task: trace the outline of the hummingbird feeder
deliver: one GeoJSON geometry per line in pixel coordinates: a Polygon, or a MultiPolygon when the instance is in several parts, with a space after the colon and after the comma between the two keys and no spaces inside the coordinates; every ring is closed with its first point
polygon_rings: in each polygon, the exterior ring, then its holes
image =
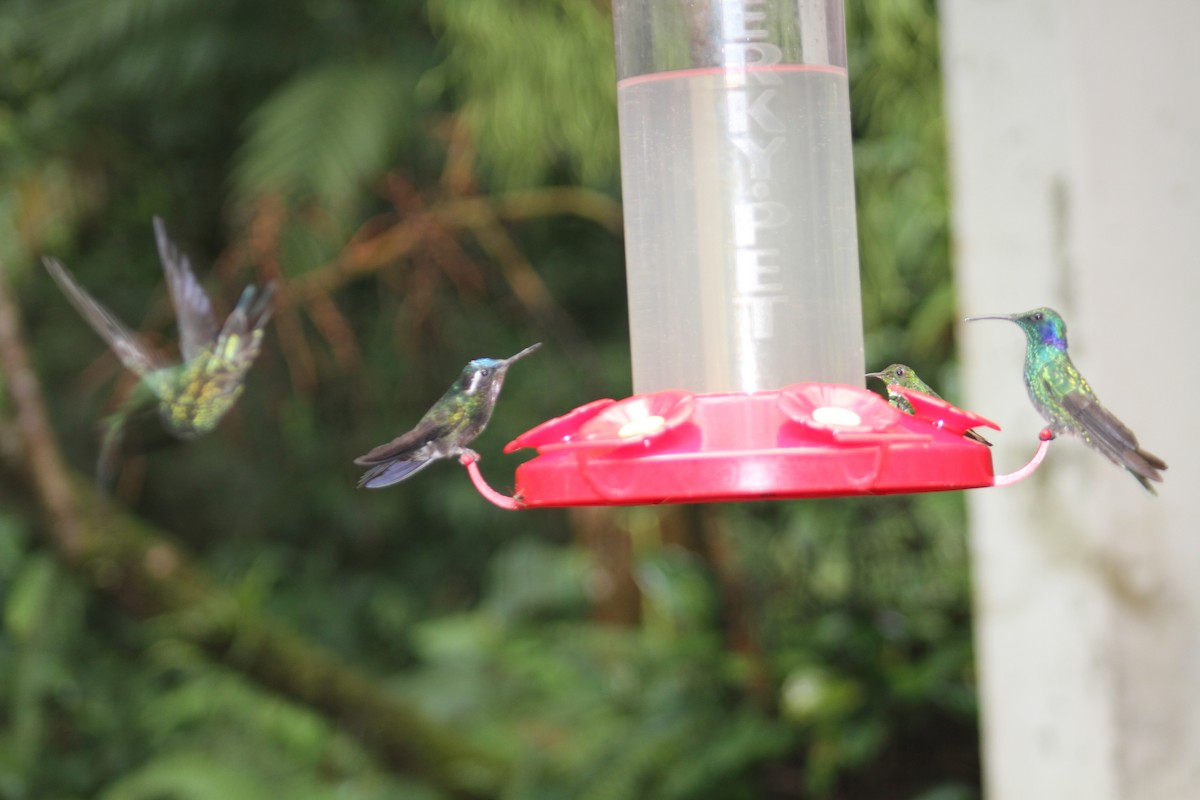
{"type": "Polygon", "coordinates": [[[866,388],[855,214],[848,83],[842,0],[716,0],[704,4],[613,0],[634,396],[593,401],[531,429],[507,444],[506,452],[533,447],[538,455],[517,467],[514,498],[488,488],[472,458],[463,459],[476,486],[490,501],[507,508],[752,500],[937,491],[1004,485],[1027,476],[1039,464],[1049,443],[1045,436],[1031,464],[1009,476],[994,476],[989,447],[962,437],[971,427],[999,427],[981,416],[912,390],[894,387],[910,400],[916,414],[903,413],[866,388]]]}

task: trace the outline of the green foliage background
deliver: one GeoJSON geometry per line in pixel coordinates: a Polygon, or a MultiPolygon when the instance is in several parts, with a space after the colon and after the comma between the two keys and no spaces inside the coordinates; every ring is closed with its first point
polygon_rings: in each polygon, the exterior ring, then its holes
{"type": "MultiPolygon", "coordinates": [[[[280,620],[362,670],[510,768],[485,794],[510,798],[974,798],[978,779],[963,507],[956,495],[576,513],[503,513],[482,502],[452,464],[430,468],[417,484],[382,493],[355,492],[352,458],[415,421],[470,356],[508,354],[535,340],[551,343],[515,375],[479,448],[494,481],[519,463],[498,451],[513,434],[593,398],[629,393],[621,240],[603,222],[619,192],[611,29],[605,4],[591,0],[104,0],[0,0],[0,256],[16,284],[61,441],[74,467],[87,474],[95,458],[94,425],[127,380],[35,263],[42,252],[60,256],[101,300],[159,344],[174,337],[150,237],[150,215],[163,215],[223,308],[244,284],[277,272],[298,286],[315,286],[351,241],[434,209],[418,244],[281,312],[239,407],[213,436],[134,463],[119,496],[140,516],[169,531],[236,600],[238,613],[280,620]],[[578,213],[517,213],[477,224],[463,199],[514,208],[548,187],[574,187],[578,213]],[[521,294],[530,267],[543,293],[521,294]]],[[[0,484],[0,798],[441,798],[447,790],[379,759],[329,716],[285,698],[190,644],[184,632],[204,619],[133,618],[58,563],[28,496],[0,484]]],[[[847,11],[868,363],[909,362],[954,398],[944,139],[934,0],[849,1],[847,11]]]]}

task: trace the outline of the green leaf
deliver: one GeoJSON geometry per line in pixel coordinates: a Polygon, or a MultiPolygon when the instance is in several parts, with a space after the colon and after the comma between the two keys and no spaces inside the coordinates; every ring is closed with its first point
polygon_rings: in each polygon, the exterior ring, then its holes
{"type": "Polygon", "coordinates": [[[108,787],[100,796],[102,800],[160,800],[165,797],[174,800],[255,800],[270,796],[286,797],[290,800],[315,800],[334,797],[333,793],[318,786],[294,781],[284,788],[267,780],[249,766],[214,757],[205,753],[179,752],[165,754],[152,759],[147,764],[108,787]]]}
{"type": "Polygon", "coordinates": [[[508,546],[494,558],[490,577],[487,607],[505,621],[532,618],[586,608],[586,595],[584,590],[588,574],[588,564],[581,553],[575,550],[551,545],[532,539],[521,539],[508,546]]]}
{"type": "Polygon", "coordinates": [[[524,186],[544,180],[562,165],[586,184],[602,184],[615,178],[617,162],[616,86],[611,22],[594,0],[562,0],[552,3],[515,3],[510,0],[432,0],[429,15],[442,32],[448,53],[441,78],[461,99],[461,113],[478,146],[480,158],[497,187],[524,186]]]}
{"type": "MultiPolygon", "coordinates": [[[[0,587],[8,585],[23,563],[26,544],[27,530],[22,518],[5,512],[0,512],[0,587]]],[[[4,376],[0,373],[0,413],[5,410],[4,376]]]]}
{"type": "Polygon", "coordinates": [[[18,640],[29,640],[44,623],[51,610],[51,600],[54,590],[57,568],[55,562],[46,555],[32,557],[15,579],[5,605],[4,612],[5,628],[18,640]]]}
{"type": "Polygon", "coordinates": [[[101,54],[111,53],[135,40],[144,39],[148,32],[162,27],[165,23],[198,6],[196,0],[106,0],[102,4],[89,0],[69,0],[51,5],[35,17],[33,32],[39,43],[45,63],[52,71],[65,71],[101,54]]]}

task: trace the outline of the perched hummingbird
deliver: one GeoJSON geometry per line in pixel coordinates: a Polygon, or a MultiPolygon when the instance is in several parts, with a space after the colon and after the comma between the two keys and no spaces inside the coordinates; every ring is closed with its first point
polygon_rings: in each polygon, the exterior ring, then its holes
{"type": "Polygon", "coordinates": [[[182,363],[170,363],[143,346],[123,323],[79,286],[61,261],[44,257],[45,266],[69,300],[114,351],[122,363],[141,378],[137,387],[105,423],[98,470],[99,483],[106,485],[130,424],[157,416],[166,434],[185,441],[212,430],[241,394],[246,373],[259,352],[265,326],[271,314],[272,283],[261,289],[248,285],[234,310],[219,329],[210,301],[192,273],[189,259],[170,242],[163,221],[155,216],[153,223],[159,253],[180,330],[182,363]]]}
{"type": "Polygon", "coordinates": [[[1088,383],[1076,368],[1069,357],[1065,322],[1056,311],[1044,307],[1018,314],[969,317],[966,321],[997,319],[1014,322],[1024,331],[1027,342],[1024,371],[1024,379],[1029,396],[1040,414],[1050,423],[1052,433],[1072,433],[1119,465],[1127,469],[1151,494],[1157,494],[1149,481],[1162,482],[1160,471],[1168,466],[1158,457],[1140,448],[1136,436],[1099,402],[1088,383]]]}
{"type": "Polygon", "coordinates": [[[509,367],[515,362],[538,349],[542,343],[537,343],[506,359],[481,358],[469,362],[454,383],[411,430],[388,443],[379,446],[355,460],[356,464],[370,466],[357,483],[360,488],[381,488],[399,482],[436,460],[465,454],[478,457],[466,446],[483,431],[489,421],[509,367]]]}
{"type": "MultiPolygon", "coordinates": [[[[902,364],[893,364],[879,372],[867,373],[865,377],[881,379],[887,386],[890,404],[902,411],[911,415],[915,413],[915,409],[905,396],[892,390],[892,386],[900,386],[917,391],[935,398],[941,399],[940,395],[925,383],[912,368],[902,364]]],[[[967,438],[985,445],[992,446],[990,442],[973,430],[967,430],[963,435],[967,438]]]]}

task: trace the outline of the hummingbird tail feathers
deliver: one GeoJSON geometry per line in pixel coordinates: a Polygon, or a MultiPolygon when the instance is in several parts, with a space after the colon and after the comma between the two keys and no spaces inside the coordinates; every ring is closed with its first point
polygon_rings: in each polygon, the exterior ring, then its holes
{"type": "Polygon", "coordinates": [[[1063,397],[1063,406],[1081,426],[1083,437],[1087,443],[1104,454],[1111,460],[1131,472],[1147,490],[1156,495],[1149,481],[1162,482],[1161,471],[1167,469],[1166,462],[1141,448],[1134,433],[1094,398],[1075,392],[1063,397]]]}
{"type": "Polygon", "coordinates": [[[1152,494],[1157,495],[1156,491],[1149,481],[1162,482],[1161,470],[1167,470],[1167,464],[1156,456],[1139,448],[1125,454],[1121,462],[1123,466],[1137,478],[1144,488],[1152,494]]]}
{"type": "Polygon", "coordinates": [[[414,461],[396,461],[380,463],[372,467],[363,474],[358,483],[358,488],[376,489],[392,485],[409,477],[430,464],[434,459],[414,461]]]}
{"type": "Polygon", "coordinates": [[[994,445],[982,435],[972,429],[968,429],[963,435],[966,438],[989,447],[994,445]]]}

